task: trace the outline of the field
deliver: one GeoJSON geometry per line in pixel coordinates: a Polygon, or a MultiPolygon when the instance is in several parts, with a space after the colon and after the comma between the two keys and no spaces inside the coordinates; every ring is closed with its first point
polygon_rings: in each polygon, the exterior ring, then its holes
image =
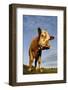
{"type": "Polygon", "coordinates": [[[28,74],[47,74],[51,73],[49,74],[53,73],[57,73],[57,68],[41,68],[42,72],[38,69],[39,70],[35,70],[35,67],[33,65],[32,70],[33,71],[28,71],[28,66],[27,65],[23,65],[23,74],[27,75],[28,74]]]}

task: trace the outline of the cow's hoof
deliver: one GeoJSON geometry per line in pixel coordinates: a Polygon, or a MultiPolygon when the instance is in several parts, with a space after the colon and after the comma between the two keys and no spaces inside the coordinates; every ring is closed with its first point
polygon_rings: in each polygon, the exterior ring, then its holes
{"type": "Polygon", "coordinates": [[[40,72],[43,72],[42,68],[41,70],[40,68],[40,72]]]}
{"type": "Polygon", "coordinates": [[[30,69],[29,67],[28,71],[32,71],[31,67],[30,69]]]}
{"type": "Polygon", "coordinates": [[[36,66],[35,70],[38,71],[38,68],[36,66]]]}

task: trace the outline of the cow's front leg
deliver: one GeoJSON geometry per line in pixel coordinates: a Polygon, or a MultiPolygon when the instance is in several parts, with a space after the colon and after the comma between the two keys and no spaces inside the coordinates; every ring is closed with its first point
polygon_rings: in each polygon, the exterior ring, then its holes
{"type": "Polygon", "coordinates": [[[41,69],[41,62],[42,64],[41,56],[39,56],[38,60],[38,64],[40,72],[44,71],[41,69]]]}

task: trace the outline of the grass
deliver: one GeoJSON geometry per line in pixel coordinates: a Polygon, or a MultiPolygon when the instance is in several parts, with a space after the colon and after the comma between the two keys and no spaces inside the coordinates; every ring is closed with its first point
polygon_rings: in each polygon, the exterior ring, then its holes
{"type": "Polygon", "coordinates": [[[28,67],[29,68],[27,65],[23,65],[23,73],[24,75],[31,74],[47,74],[51,73],[49,74],[53,73],[57,73],[57,68],[41,68],[42,72],[38,69],[36,70],[34,66],[32,66],[32,71],[28,71],[28,67]]]}

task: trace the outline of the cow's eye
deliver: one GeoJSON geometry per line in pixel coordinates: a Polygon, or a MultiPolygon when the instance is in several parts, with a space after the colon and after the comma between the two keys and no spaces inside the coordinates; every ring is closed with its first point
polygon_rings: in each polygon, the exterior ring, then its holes
{"type": "Polygon", "coordinates": [[[44,37],[42,34],[41,37],[44,37]]]}

